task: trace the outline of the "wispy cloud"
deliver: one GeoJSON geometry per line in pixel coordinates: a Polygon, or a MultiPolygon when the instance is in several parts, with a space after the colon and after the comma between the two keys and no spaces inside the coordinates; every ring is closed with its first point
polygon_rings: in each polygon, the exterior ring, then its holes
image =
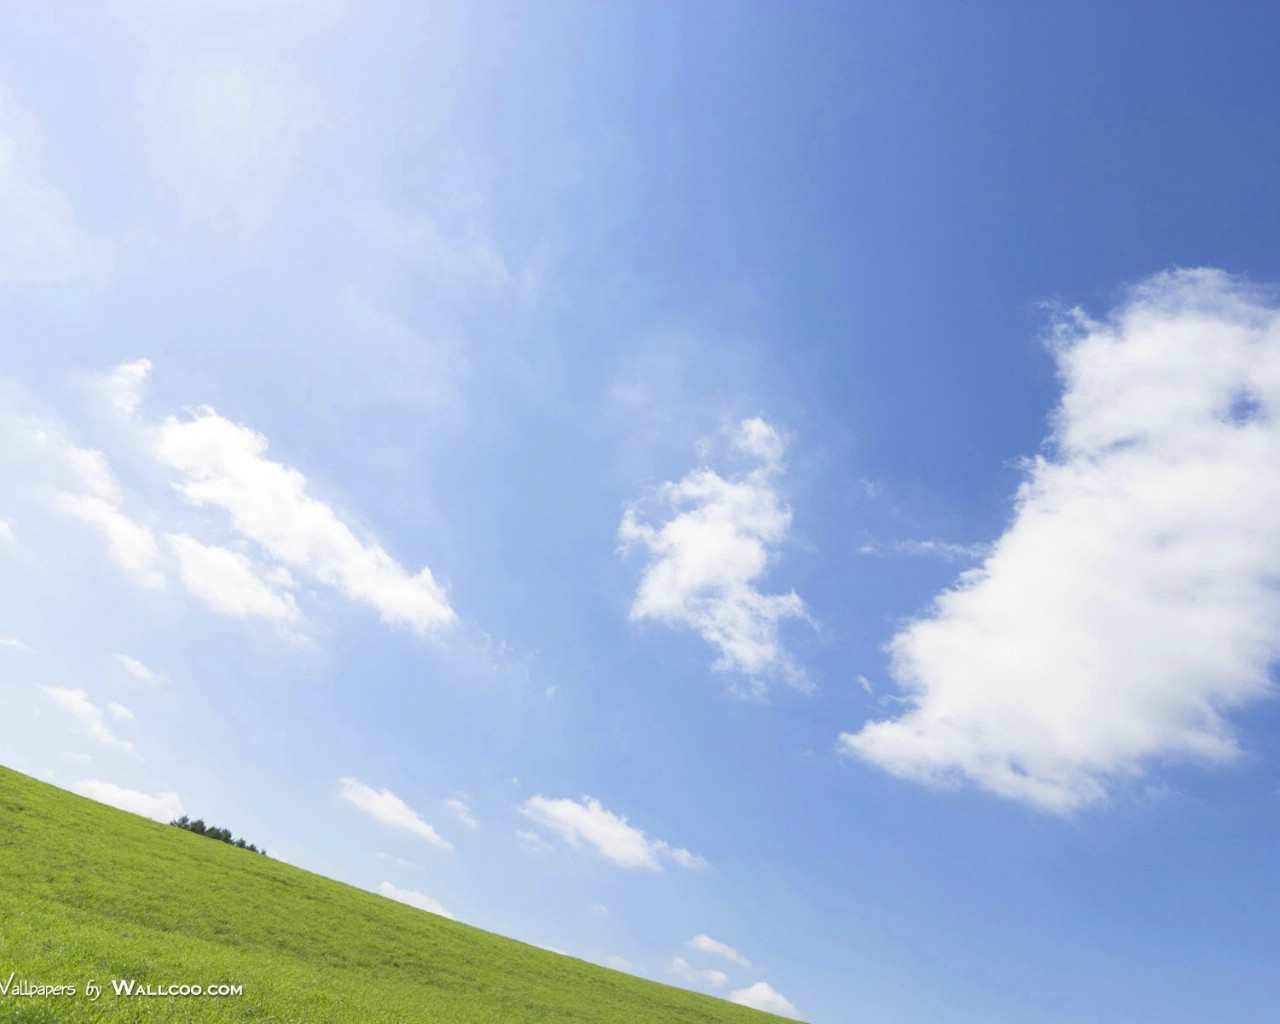
{"type": "Polygon", "coordinates": [[[405,889],[397,886],[390,882],[385,881],[379,884],[379,892],[386,897],[408,905],[452,920],[457,919],[436,900],[416,890],[405,889]]]}
{"type": "Polygon", "coordinates": [[[131,675],[136,679],[149,685],[159,685],[167,680],[167,676],[162,673],[153,670],[139,660],[128,655],[118,653],[113,658],[131,675]]]}
{"type": "Polygon", "coordinates": [[[715,987],[722,987],[728,983],[728,975],[721,971],[714,969],[698,970],[693,968],[683,957],[675,956],[668,966],[667,971],[689,984],[703,984],[715,987]]]}
{"type": "Polygon", "coordinates": [[[106,716],[103,710],[92,703],[87,692],[82,689],[73,689],[39,685],[38,689],[78,722],[85,735],[106,746],[113,747],[135,755],[137,752],[130,741],[120,739],[114,734],[106,723],[106,716]]]}
{"type": "Polygon", "coordinates": [[[444,800],[444,805],[453,812],[460,822],[469,828],[475,829],[479,827],[479,823],[475,818],[466,802],[460,799],[454,798],[444,800]]]}
{"type": "Polygon", "coordinates": [[[746,988],[732,991],[729,996],[729,1001],[780,1016],[799,1019],[799,1011],[791,1002],[765,982],[761,981],[746,988]]]}
{"type": "Polygon", "coordinates": [[[423,870],[423,865],[417,863],[406,859],[387,854],[379,851],[376,855],[378,859],[387,860],[401,867],[417,870],[423,870]]]}
{"type": "Polygon", "coordinates": [[[46,180],[39,170],[41,134],[37,120],[27,111],[23,110],[4,86],[0,84],[0,284],[47,284],[63,281],[106,266],[107,248],[86,236],[79,227],[68,196],[46,180]]]}
{"type": "Polygon", "coordinates": [[[940,785],[965,778],[994,793],[1063,814],[1104,798],[1116,783],[1140,777],[1155,757],[1183,756],[1216,763],[1231,760],[1238,747],[1223,713],[1271,691],[1267,670],[1280,648],[1280,369],[1280,312],[1274,299],[1211,269],[1165,273],[1145,282],[1103,323],[1073,311],[1054,339],[1064,393],[1055,417],[1050,455],[1028,461],[1012,522],[980,567],[967,572],[889,644],[892,674],[910,704],[905,714],[841,735],[841,749],[905,778],[940,785]]]}
{"type": "Polygon", "coordinates": [[[138,584],[146,588],[157,589],[165,586],[165,578],[160,569],[160,549],[150,528],[133,520],[109,499],[94,495],[62,493],[57,497],[57,506],[60,511],[95,528],[105,537],[112,560],[138,584]]]}
{"type": "Polygon", "coordinates": [[[554,849],[551,845],[537,833],[527,830],[516,830],[514,834],[525,846],[528,850],[538,853],[549,853],[554,849]]]}
{"type": "Polygon", "coordinates": [[[786,539],[793,516],[777,496],[776,481],[783,469],[784,442],[776,430],[760,418],[744,420],[730,436],[734,449],[757,463],[751,470],[727,478],[710,469],[695,470],[679,481],[662,484],[654,497],[657,504],[671,512],[670,518],[656,526],[642,522],[638,505],[627,509],[618,532],[625,549],[639,543],[651,554],[630,612],[631,621],[650,620],[694,629],[719,652],[714,668],[747,676],[747,692],[760,695],[771,676],[804,686],[804,676],[780,641],[779,626],[784,619],[807,619],[804,603],[795,592],[769,596],[756,588],[776,547],[786,539]]]}
{"type": "Polygon", "coordinates": [[[662,861],[668,860],[688,869],[706,865],[703,858],[663,841],[648,838],[643,831],[629,824],[626,818],[604,809],[598,800],[585,795],[579,802],[569,799],[552,799],[536,794],[520,808],[521,813],[558,834],[575,848],[585,843],[606,859],[625,868],[643,868],[660,871],[662,861]]]}
{"type": "Polygon", "coordinates": [[[990,546],[981,544],[964,544],[934,540],[906,540],[891,542],[866,542],[857,549],[860,554],[877,556],[902,555],[939,558],[946,561],[969,560],[980,558],[990,551],[990,546]]]}
{"type": "Polygon", "coordinates": [[[375,790],[352,778],[344,778],[339,781],[338,796],[385,825],[412,833],[442,849],[452,849],[452,845],[440,835],[414,811],[389,789],[375,790]]]}
{"type": "Polygon", "coordinates": [[[0,648],[5,648],[20,653],[28,654],[34,653],[32,648],[22,640],[18,638],[10,636],[0,636],[0,648]]]}
{"type": "Polygon", "coordinates": [[[698,951],[723,958],[744,967],[750,967],[751,965],[748,959],[731,946],[716,940],[705,934],[700,934],[689,940],[688,945],[698,951]]]}
{"type": "Polygon", "coordinates": [[[127,811],[167,823],[183,814],[185,808],[175,792],[163,792],[153,795],[95,779],[85,779],[75,784],[74,789],[84,795],[127,811]]]}

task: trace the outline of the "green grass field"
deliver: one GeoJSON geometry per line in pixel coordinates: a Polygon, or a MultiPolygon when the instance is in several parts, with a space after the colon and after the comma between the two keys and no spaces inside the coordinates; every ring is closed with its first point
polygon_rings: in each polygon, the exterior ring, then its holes
{"type": "Polygon", "coordinates": [[[62,1021],[157,1022],[253,1021],[257,1024],[522,1024],[526,1022],[613,1024],[760,1024],[781,1018],[575,960],[430,914],[231,846],[122,812],[0,767],[0,987],[13,975],[10,995],[0,997],[0,1020],[43,1024],[62,1021]],[[239,998],[115,996],[109,979],[130,979],[153,986],[224,983],[243,986],[239,998]],[[75,997],[12,995],[20,981],[75,985],[75,997]],[[106,989],[95,1002],[84,994],[89,978],[106,989]]]}

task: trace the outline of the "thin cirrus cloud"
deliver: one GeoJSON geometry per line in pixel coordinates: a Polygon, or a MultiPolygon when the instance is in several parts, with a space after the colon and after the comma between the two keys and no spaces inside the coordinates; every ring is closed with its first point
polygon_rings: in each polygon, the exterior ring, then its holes
{"type": "Polygon", "coordinates": [[[733,947],[717,940],[705,934],[700,934],[689,940],[688,945],[692,948],[704,953],[717,956],[744,967],[751,967],[750,961],[733,947]]]}
{"type": "Polygon", "coordinates": [[[153,795],[96,779],[84,779],[73,787],[82,794],[103,803],[162,822],[168,822],[184,813],[184,807],[177,793],[169,791],[153,795]]]}
{"type": "Polygon", "coordinates": [[[729,996],[729,1001],[780,1016],[798,1019],[799,1011],[791,1002],[765,982],[761,981],[748,987],[732,991],[729,996]]]}
{"type": "Polygon", "coordinates": [[[650,839],[644,832],[628,823],[627,818],[604,809],[598,800],[586,795],[579,801],[568,799],[552,799],[536,794],[519,808],[522,814],[558,834],[575,849],[584,843],[602,857],[624,868],[660,870],[663,861],[670,861],[682,867],[696,868],[705,866],[705,859],[661,840],[650,839]]]}
{"type": "Polygon", "coordinates": [[[338,796],[384,825],[409,832],[444,850],[452,850],[452,844],[437,833],[435,829],[390,790],[376,790],[350,777],[339,780],[338,796]]]}
{"type": "MultiPolygon", "coordinates": [[[[103,745],[119,749],[136,756],[136,750],[130,741],[121,739],[115,735],[107,724],[107,713],[92,703],[86,690],[39,685],[38,689],[78,723],[83,733],[103,745]]],[[[132,719],[132,714],[119,705],[111,705],[112,717],[119,719],[132,719]],[[121,715],[117,708],[126,713],[121,715]]]]}
{"type": "Polygon", "coordinates": [[[386,897],[416,908],[453,920],[455,917],[436,900],[416,890],[406,889],[399,887],[388,881],[383,881],[379,886],[379,892],[386,897]]]}
{"type": "Polygon", "coordinates": [[[772,677],[805,687],[804,675],[780,641],[780,624],[787,619],[808,619],[804,603],[796,593],[766,594],[756,588],[776,549],[788,535],[793,514],[780,500],[775,484],[784,467],[785,444],[776,429],[759,417],[743,421],[729,437],[734,450],[756,463],[749,471],[726,478],[708,467],[690,472],[681,481],[664,483],[652,498],[671,515],[658,526],[643,522],[637,504],[627,510],[617,533],[625,549],[643,545],[650,557],[628,616],[635,622],[649,620],[694,630],[719,653],[713,668],[742,675],[749,681],[739,692],[759,697],[772,677]]]}
{"type": "Polygon", "coordinates": [[[892,675],[909,703],[905,713],[840,736],[840,749],[906,779],[937,785],[967,780],[998,795],[1063,815],[1107,798],[1119,784],[1141,778],[1154,758],[1184,757],[1211,763],[1230,762],[1239,750],[1225,713],[1272,691],[1267,673],[1280,647],[1280,336],[1280,302],[1215,269],[1167,272],[1145,281],[1103,322],[1072,312],[1054,339],[1063,392],[1054,420],[1050,454],[1028,461],[1010,525],[980,567],[967,572],[889,643],[892,675]]]}

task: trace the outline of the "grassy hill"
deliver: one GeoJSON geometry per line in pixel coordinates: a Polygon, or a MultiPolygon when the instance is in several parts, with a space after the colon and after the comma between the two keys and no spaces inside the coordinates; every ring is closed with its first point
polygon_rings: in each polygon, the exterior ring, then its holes
{"type": "Polygon", "coordinates": [[[576,1024],[760,1024],[781,1018],[610,970],[497,936],[257,855],[85,799],[0,767],[0,987],[14,974],[10,995],[0,997],[0,1021],[172,1022],[245,1021],[260,1024],[576,1024]],[[156,987],[221,983],[243,986],[241,997],[116,996],[110,978],[156,987]],[[17,996],[12,993],[20,982],[75,985],[76,996],[17,996]],[[106,989],[95,1003],[84,995],[89,978],[106,989]]]}

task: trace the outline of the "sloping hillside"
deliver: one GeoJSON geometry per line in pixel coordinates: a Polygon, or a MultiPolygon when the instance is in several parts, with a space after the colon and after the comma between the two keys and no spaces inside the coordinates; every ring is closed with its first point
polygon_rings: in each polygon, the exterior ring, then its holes
{"type": "Polygon", "coordinates": [[[257,1024],[551,1024],[757,1024],[781,1018],[564,957],[415,909],[308,872],[108,807],[0,767],[0,989],[0,1020],[28,1022],[251,1021],[257,1024]],[[159,990],[182,985],[242,987],[240,996],[116,995],[112,981],[159,990]],[[39,985],[74,986],[75,994],[17,994],[39,985]],[[85,991],[90,979],[104,990],[95,1001],[85,991]]]}

